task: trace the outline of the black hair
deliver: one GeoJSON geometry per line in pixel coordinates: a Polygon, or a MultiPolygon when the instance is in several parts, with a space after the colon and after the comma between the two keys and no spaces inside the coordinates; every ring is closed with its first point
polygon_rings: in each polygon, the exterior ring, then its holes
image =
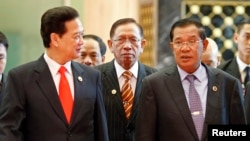
{"type": "Polygon", "coordinates": [[[101,56],[105,55],[106,51],[106,46],[102,39],[98,36],[96,35],[91,34],[87,34],[83,36],[83,39],[89,39],[89,38],[94,40],[98,42],[100,48],[101,56]]]}
{"type": "Polygon", "coordinates": [[[144,35],[142,26],[138,23],[137,23],[135,19],[131,18],[124,18],[122,19],[117,20],[114,24],[113,22],[113,24],[110,31],[110,37],[111,39],[114,35],[115,31],[116,30],[118,26],[123,25],[129,23],[133,23],[137,25],[140,31],[140,35],[143,39],[144,35]]]}
{"type": "Polygon", "coordinates": [[[50,36],[51,33],[56,33],[60,35],[61,37],[66,31],[65,22],[68,21],[72,20],[78,17],[79,17],[79,15],[77,11],[73,8],[68,6],[59,6],[61,7],[56,7],[48,10],[42,15],[41,20],[41,24],[40,33],[42,37],[43,41],[44,47],[48,48],[51,41],[50,36]]]}
{"type": "Polygon", "coordinates": [[[247,18],[246,20],[245,18],[243,19],[240,21],[238,21],[240,22],[236,24],[237,28],[237,33],[239,33],[242,29],[245,24],[250,24],[250,19],[247,18]]]}
{"type": "Polygon", "coordinates": [[[203,41],[204,40],[206,39],[206,35],[205,30],[203,26],[199,21],[189,18],[185,18],[183,19],[182,19],[174,23],[171,28],[170,35],[170,40],[173,41],[173,32],[175,28],[179,27],[183,27],[191,25],[195,25],[199,30],[200,37],[203,41]]]}

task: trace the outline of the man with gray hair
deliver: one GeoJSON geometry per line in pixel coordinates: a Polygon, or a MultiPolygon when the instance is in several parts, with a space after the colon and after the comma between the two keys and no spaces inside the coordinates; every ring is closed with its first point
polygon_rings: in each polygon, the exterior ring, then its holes
{"type": "Polygon", "coordinates": [[[218,46],[214,40],[210,38],[207,37],[208,43],[208,45],[205,51],[203,52],[202,57],[202,62],[207,65],[211,67],[217,68],[218,64],[219,66],[221,61],[221,56],[219,51],[218,46]]]}

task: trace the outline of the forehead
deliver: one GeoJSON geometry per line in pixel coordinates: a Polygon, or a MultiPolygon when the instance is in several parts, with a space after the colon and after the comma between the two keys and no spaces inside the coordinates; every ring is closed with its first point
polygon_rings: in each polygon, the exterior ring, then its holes
{"type": "Polygon", "coordinates": [[[250,24],[244,24],[241,30],[240,29],[240,33],[245,33],[250,34],[250,24]]]}
{"type": "Polygon", "coordinates": [[[115,31],[115,36],[119,36],[128,35],[135,36],[139,37],[140,35],[140,31],[138,26],[134,23],[126,23],[128,24],[123,24],[118,26],[115,31]]]}
{"type": "Polygon", "coordinates": [[[99,44],[96,40],[89,38],[85,39],[83,39],[83,44],[84,42],[82,50],[100,50],[99,44]]]}
{"type": "Polygon", "coordinates": [[[173,31],[173,39],[190,38],[194,37],[193,38],[201,36],[199,34],[199,29],[194,25],[186,25],[188,26],[180,27],[176,27],[173,31]]]}
{"type": "Polygon", "coordinates": [[[65,22],[65,26],[67,30],[67,32],[71,33],[78,32],[83,32],[83,30],[84,30],[81,22],[79,18],[75,18],[75,19],[68,21],[65,22]]]}
{"type": "Polygon", "coordinates": [[[5,46],[1,43],[0,44],[0,51],[1,53],[5,53],[6,55],[6,50],[5,46]]]}

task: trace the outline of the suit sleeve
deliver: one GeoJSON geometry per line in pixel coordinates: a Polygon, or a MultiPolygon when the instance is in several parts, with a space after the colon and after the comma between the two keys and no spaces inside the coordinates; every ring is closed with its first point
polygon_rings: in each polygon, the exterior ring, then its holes
{"type": "Polygon", "coordinates": [[[3,141],[22,141],[23,139],[23,135],[21,131],[21,126],[26,114],[24,108],[25,105],[24,100],[25,102],[24,93],[22,87],[20,77],[14,72],[16,71],[10,71],[8,75],[7,80],[5,95],[4,95],[2,104],[0,107],[0,140],[3,141]]]}
{"type": "Polygon", "coordinates": [[[139,102],[138,112],[138,116],[136,120],[135,135],[135,140],[138,141],[155,141],[156,133],[156,102],[154,94],[151,87],[152,85],[153,84],[149,83],[148,79],[145,78],[142,83],[142,91],[141,96],[139,102]]]}

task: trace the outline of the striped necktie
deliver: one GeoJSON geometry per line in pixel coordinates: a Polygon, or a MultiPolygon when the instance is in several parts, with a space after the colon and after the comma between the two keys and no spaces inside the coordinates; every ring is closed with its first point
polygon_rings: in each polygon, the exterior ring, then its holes
{"type": "Polygon", "coordinates": [[[131,111],[133,103],[134,95],[133,97],[133,92],[130,80],[132,76],[132,73],[130,71],[126,71],[122,74],[123,76],[124,78],[125,76],[125,81],[122,87],[122,91],[121,89],[123,104],[124,108],[126,117],[128,119],[130,116],[131,111]]]}

